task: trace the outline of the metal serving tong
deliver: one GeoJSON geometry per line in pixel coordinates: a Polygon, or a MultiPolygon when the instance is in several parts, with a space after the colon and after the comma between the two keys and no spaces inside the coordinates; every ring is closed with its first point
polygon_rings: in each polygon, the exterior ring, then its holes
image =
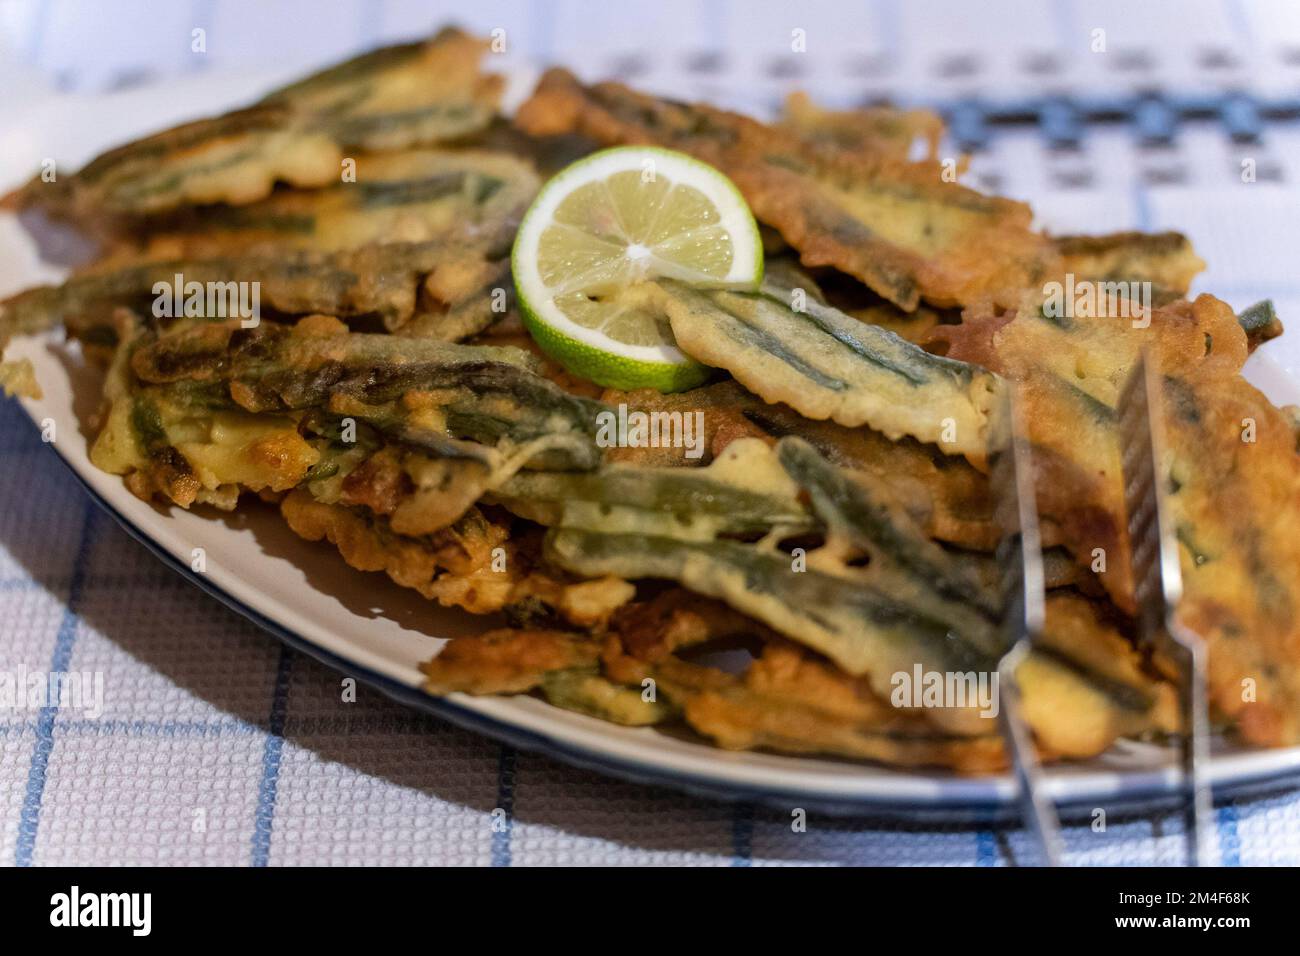
{"type": "MultiPolygon", "coordinates": [[[[1200,637],[1176,621],[1175,612],[1182,590],[1178,549],[1158,464],[1162,459],[1164,438],[1159,375],[1144,351],[1119,397],[1118,411],[1126,510],[1140,647],[1167,657],[1176,666],[1180,708],[1185,733],[1180,738],[1183,804],[1189,865],[1211,865],[1216,857],[1212,819],[1212,795],[1204,776],[1208,763],[1209,739],[1204,646],[1200,637]]],[[[1004,630],[1007,649],[999,663],[1000,725],[1013,764],[1024,820],[1036,840],[1042,864],[1054,866],[1061,864],[1060,826],[1055,807],[1044,792],[1041,769],[1030,730],[1024,719],[1016,670],[1042,634],[1045,617],[1045,586],[1031,452],[1015,384],[1006,381],[994,419],[990,455],[990,478],[997,497],[997,515],[1002,534],[997,557],[1002,570],[1004,630]]]]}
{"type": "Polygon", "coordinates": [[[1024,719],[1016,671],[1042,633],[1045,619],[1045,581],[1030,447],[1015,384],[1006,380],[994,418],[989,465],[991,483],[997,495],[996,511],[1002,534],[996,556],[1002,571],[1002,602],[1005,651],[998,665],[999,723],[1012,762],[1024,820],[1037,842],[1041,864],[1055,867],[1061,864],[1060,824],[1054,807],[1044,791],[1041,769],[1030,728],[1024,719]]]}
{"type": "Polygon", "coordinates": [[[1206,653],[1202,639],[1178,622],[1174,613],[1182,593],[1181,569],[1173,522],[1165,495],[1164,473],[1159,467],[1164,451],[1161,378],[1156,367],[1144,350],[1121,393],[1118,408],[1130,557],[1135,592],[1139,643],[1144,650],[1166,656],[1177,668],[1179,702],[1184,732],[1180,738],[1184,826],[1189,866],[1213,865],[1217,858],[1212,822],[1212,794],[1206,779],[1209,756],[1209,733],[1206,682],[1206,653]]]}

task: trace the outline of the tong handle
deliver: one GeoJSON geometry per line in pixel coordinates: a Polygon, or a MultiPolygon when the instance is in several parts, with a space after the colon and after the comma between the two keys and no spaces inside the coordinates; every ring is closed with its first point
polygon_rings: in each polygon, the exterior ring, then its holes
{"type": "Polygon", "coordinates": [[[1139,642],[1146,650],[1157,650],[1173,661],[1177,669],[1180,712],[1184,730],[1180,743],[1184,820],[1188,862],[1192,866],[1212,865],[1216,855],[1212,825],[1213,803],[1206,776],[1209,759],[1209,729],[1206,681],[1206,652],[1202,638],[1176,620],[1176,609],[1183,593],[1180,558],[1165,488],[1162,464],[1164,453],[1161,378],[1150,356],[1144,349],[1121,393],[1118,410],[1130,561],[1133,576],[1139,642]]]}
{"type": "Polygon", "coordinates": [[[1002,586],[1004,635],[1007,648],[998,666],[1000,728],[1013,766],[1023,818],[1035,840],[1043,863],[1048,866],[1060,866],[1062,858],[1060,823],[1054,806],[1045,793],[1042,772],[1031,730],[1025,720],[1016,672],[1041,634],[1045,623],[1045,584],[1031,451],[1014,382],[1003,381],[999,411],[995,419],[989,473],[997,498],[997,514],[1002,533],[997,555],[1003,571],[1002,586]]]}

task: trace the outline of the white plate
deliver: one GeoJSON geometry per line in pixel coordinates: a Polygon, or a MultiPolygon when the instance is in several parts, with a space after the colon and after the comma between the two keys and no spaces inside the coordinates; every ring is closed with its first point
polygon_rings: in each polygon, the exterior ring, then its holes
{"type": "MultiPolygon", "coordinates": [[[[45,397],[23,404],[34,421],[54,420],[58,439],[51,445],[103,507],[164,560],[210,593],[293,645],[403,701],[517,745],[628,778],[667,784],[716,797],[753,799],[842,811],[988,819],[1014,809],[1014,785],[1008,776],[972,779],[939,772],[903,772],[843,761],[721,751],[688,738],[646,728],[625,728],[558,709],[531,697],[434,699],[420,691],[417,664],[435,654],[444,638],[481,629],[483,620],[443,610],[377,575],[349,570],[331,547],[304,542],[289,531],[271,508],[251,507],[229,516],[157,509],[133,497],[119,478],[96,471],[87,458],[86,414],[99,400],[98,374],[82,366],[77,351],[52,338],[17,340],[11,353],[32,359],[45,397]],[[206,573],[189,570],[195,546],[206,551],[206,573]]],[[[243,78],[232,83],[209,81],[194,88],[181,110],[166,91],[147,90],[97,101],[49,100],[29,112],[8,142],[38,143],[74,165],[109,146],[160,125],[245,100],[260,85],[243,78]]],[[[1079,810],[1161,800],[1177,782],[1170,752],[1148,746],[1121,744],[1103,757],[1077,765],[1051,768],[1046,777],[1050,796],[1079,810]]],[[[1250,752],[1218,741],[1209,773],[1218,793],[1270,785],[1300,771],[1300,748],[1250,752]]],[[[38,259],[32,241],[11,216],[0,216],[0,296],[58,275],[38,259]]],[[[1259,355],[1251,363],[1252,374],[1275,400],[1300,401],[1300,385],[1259,355]]]]}

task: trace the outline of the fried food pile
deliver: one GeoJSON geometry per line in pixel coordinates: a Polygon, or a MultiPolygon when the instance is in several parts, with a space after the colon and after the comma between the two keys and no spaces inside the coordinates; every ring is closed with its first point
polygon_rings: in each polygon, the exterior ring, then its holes
{"type": "MultiPolygon", "coordinates": [[[[297,535],[332,545],[353,568],[385,574],[440,605],[498,617],[481,635],[452,640],[423,668],[431,694],[539,694],[555,705],[625,725],[684,725],[719,745],[988,773],[1006,765],[996,719],[976,696],[939,704],[899,693],[900,675],[990,675],[1005,647],[988,457],[994,399],[1010,380],[1025,397],[1048,587],[1046,636],[1019,671],[1026,715],[1044,759],[1090,758],[1123,737],[1159,740],[1180,730],[1170,663],[1136,649],[1115,410],[1118,391],[1144,348],[1162,370],[1170,447],[1165,468],[1187,586],[1180,614],[1208,643],[1213,718],[1224,731],[1261,747],[1300,743],[1300,415],[1274,407],[1239,375],[1248,352],[1282,331],[1267,303],[1237,315],[1213,296],[1185,297],[1202,263],[1179,234],[1057,237],[1034,231],[1028,207],[959,186],[936,154],[942,125],[928,112],[826,112],[797,95],[774,124],[550,71],[513,119],[499,113],[500,79],[481,69],[486,43],[447,29],[427,41],[376,51],[296,83],[245,109],[157,134],[111,151],[56,184],[33,180],[6,203],[73,223],[99,241],[101,256],[59,286],[27,290],[0,305],[0,338],[62,326],[108,368],[93,461],[147,501],[230,510],[256,499],[274,504],[297,535]],[[683,352],[717,370],[709,384],[678,394],[606,391],[559,368],[534,345],[516,313],[508,254],[521,218],[544,179],[568,161],[608,145],[672,147],[713,165],[733,180],[766,230],[767,278],[757,291],[709,291],[658,278],[618,292],[664,317],[683,352]],[[701,454],[600,442],[597,422],[618,408],[702,422],[701,454]],[[1046,300],[1049,287],[1064,283],[1152,291],[1149,300],[1065,315],[1046,300]],[[257,286],[256,321],[187,290],[257,286]]],[[[7,391],[36,394],[30,367],[0,365],[7,391]]]]}

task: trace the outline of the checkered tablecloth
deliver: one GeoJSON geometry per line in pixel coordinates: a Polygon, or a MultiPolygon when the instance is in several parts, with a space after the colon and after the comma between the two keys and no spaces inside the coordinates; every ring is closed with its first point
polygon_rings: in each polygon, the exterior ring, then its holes
{"type": "MultiPolygon", "coordinates": [[[[800,833],[785,810],[711,803],[606,778],[511,749],[394,704],[362,686],[356,704],[340,704],[337,674],[282,646],[166,569],[92,504],[15,403],[0,400],[0,671],[100,673],[112,705],[102,715],[67,709],[0,709],[0,862],[7,864],[718,864],[821,863],[1000,865],[1026,858],[1028,843],[1019,831],[810,816],[800,833]]],[[[1212,270],[1200,284],[1239,306],[1272,295],[1284,317],[1300,317],[1300,281],[1293,278],[1300,177],[1300,7],[1284,2],[1082,3],[825,3],[665,2],[647,5],[501,1],[454,5],[396,2],[329,4],[197,0],[193,3],[0,3],[0,78],[34,96],[110,92],[198,70],[230,70],[271,57],[302,69],[452,18],[478,30],[507,29],[511,56],[576,64],[588,75],[617,74],[665,92],[765,108],[786,88],[803,85],[840,104],[888,97],[944,104],[961,144],[975,150],[974,183],[1030,199],[1055,229],[1180,228],[1190,233],[1212,270]],[[202,27],[208,36],[203,59],[189,52],[192,30],[202,27]],[[1244,159],[1253,160],[1256,182],[1240,181],[1244,159]],[[791,48],[796,29],[804,32],[806,55],[791,48]],[[1106,51],[1093,52],[1097,30],[1104,30],[1106,51]]],[[[1284,792],[1220,805],[1216,822],[1226,863],[1300,864],[1300,793],[1284,792]]],[[[1067,829],[1068,861],[1086,864],[1177,863],[1183,846],[1173,819],[1138,816],[1067,829]]],[[[1300,355],[1294,345],[1277,351],[1278,363],[1300,373],[1300,355]]]]}

